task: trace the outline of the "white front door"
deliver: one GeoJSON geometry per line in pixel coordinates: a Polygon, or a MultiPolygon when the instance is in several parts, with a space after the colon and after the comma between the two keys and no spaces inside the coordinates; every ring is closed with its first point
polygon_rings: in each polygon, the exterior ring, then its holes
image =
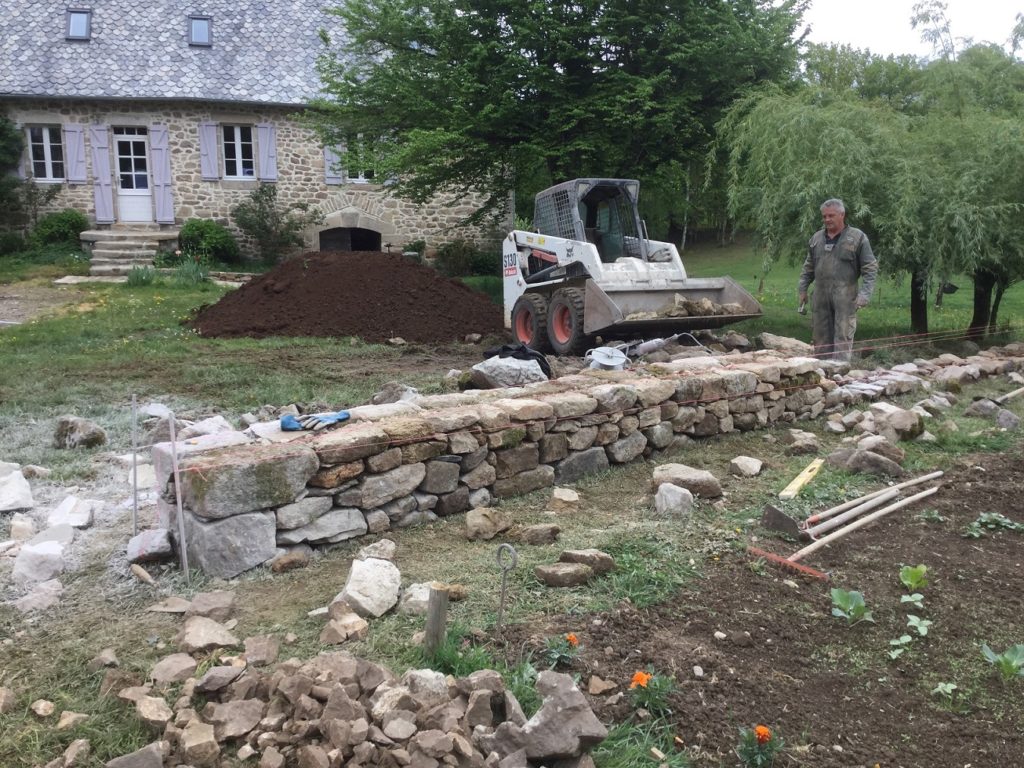
{"type": "Polygon", "coordinates": [[[152,190],[149,171],[147,129],[143,127],[113,127],[115,149],[116,175],[118,192],[118,220],[122,222],[153,222],[152,190]]]}

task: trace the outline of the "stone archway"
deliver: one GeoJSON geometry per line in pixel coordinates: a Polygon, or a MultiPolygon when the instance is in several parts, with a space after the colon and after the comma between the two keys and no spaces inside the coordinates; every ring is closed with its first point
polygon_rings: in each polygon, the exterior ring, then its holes
{"type": "Polygon", "coordinates": [[[326,215],[323,225],[316,234],[320,250],[349,251],[381,251],[387,240],[398,235],[393,223],[353,205],[349,205],[326,215]]]}

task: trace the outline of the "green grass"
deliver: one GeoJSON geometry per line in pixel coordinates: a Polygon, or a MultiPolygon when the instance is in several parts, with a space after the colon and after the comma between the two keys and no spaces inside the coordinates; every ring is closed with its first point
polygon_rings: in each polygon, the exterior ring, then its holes
{"type": "MultiPolygon", "coordinates": [[[[737,331],[751,335],[766,331],[807,341],[811,339],[810,313],[798,316],[796,288],[803,263],[776,262],[765,275],[761,258],[745,240],[723,247],[703,243],[681,254],[688,274],[695,277],[730,276],[759,300],[764,308],[763,317],[733,326],[737,331]]],[[[883,339],[910,334],[910,281],[904,276],[880,276],[870,305],[858,313],[857,339],[861,342],[870,339],[883,339]]],[[[968,327],[972,314],[973,284],[969,276],[959,275],[951,280],[961,288],[957,293],[945,296],[941,309],[933,306],[934,294],[929,297],[929,332],[937,336],[943,332],[961,331],[968,327]]],[[[1012,325],[1013,335],[1019,339],[1024,321],[1024,283],[1019,283],[1006,291],[999,312],[999,319],[1012,325]]],[[[895,348],[903,358],[922,356],[919,344],[895,348]]],[[[876,254],[884,264],[884,251],[876,244],[876,254]]],[[[871,355],[884,360],[882,349],[871,355]]]]}
{"type": "Polygon", "coordinates": [[[685,754],[677,752],[673,742],[674,734],[670,723],[660,720],[655,720],[647,723],[622,723],[611,728],[607,739],[593,749],[592,755],[597,768],[650,768],[650,766],[661,765],[671,768],[686,768],[691,764],[685,754]],[[651,752],[652,747],[666,754],[664,760],[655,761],[651,752]]]}
{"type": "Polygon", "coordinates": [[[495,303],[499,305],[503,305],[503,282],[501,276],[468,276],[464,277],[460,277],[459,280],[474,289],[484,293],[495,303]]]}
{"type": "Polygon", "coordinates": [[[89,270],[89,259],[80,248],[73,246],[47,246],[20,253],[0,255],[0,285],[13,282],[41,278],[55,279],[67,275],[87,275],[89,270]]]}

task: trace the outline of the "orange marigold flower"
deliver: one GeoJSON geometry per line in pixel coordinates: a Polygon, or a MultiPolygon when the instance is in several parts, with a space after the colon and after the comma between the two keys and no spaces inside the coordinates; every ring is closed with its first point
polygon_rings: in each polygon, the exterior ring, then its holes
{"type": "Polygon", "coordinates": [[[754,730],[758,744],[761,745],[767,744],[771,740],[772,736],[770,729],[763,725],[757,725],[754,730]]]}
{"type": "Polygon", "coordinates": [[[629,688],[633,689],[637,687],[646,687],[648,683],[653,677],[651,674],[641,671],[637,671],[633,676],[629,688]]]}
{"type": "Polygon", "coordinates": [[[566,641],[568,642],[570,646],[575,647],[579,646],[579,641],[577,637],[574,633],[570,633],[565,636],[566,641]]]}

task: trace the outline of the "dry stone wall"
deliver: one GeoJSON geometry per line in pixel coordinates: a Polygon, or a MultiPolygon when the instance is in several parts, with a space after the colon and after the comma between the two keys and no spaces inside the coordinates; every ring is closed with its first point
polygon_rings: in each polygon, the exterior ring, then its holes
{"type": "MultiPolygon", "coordinates": [[[[947,388],[988,375],[1024,369],[1024,345],[1018,344],[965,360],[951,355],[895,371],[845,376],[843,364],[764,351],[713,358],[687,358],[649,365],[644,372],[590,371],[526,387],[426,396],[393,404],[352,408],[350,423],[325,433],[281,433],[275,423],[255,424],[248,435],[232,433],[195,438],[186,445],[180,469],[185,534],[191,562],[210,574],[229,577],[283,555],[282,548],[298,545],[323,545],[427,522],[489,504],[493,500],[576,481],[588,475],[673,448],[690,447],[695,439],[815,418],[853,404],[930,388],[936,382],[947,388]]],[[[177,531],[169,443],[153,446],[161,525],[177,531]]]]}
{"type": "MultiPolygon", "coordinates": [[[[7,116],[20,125],[65,125],[144,126],[162,124],[168,127],[175,218],[178,225],[191,218],[214,219],[235,229],[229,211],[258,186],[258,180],[202,180],[197,125],[202,122],[249,125],[267,123],[275,126],[278,172],[278,198],[283,204],[306,203],[325,214],[325,225],[305,231],[307,248],[318,249],[318,232],[333,227],[361,227],[382,233],[383,242],[399,247],[421,238],[432,246],[459,237],[482,239],[487,233],[459,225],[476,208],[474,199],[456,201],[438,198],[421,206],[389,196],[384,185],[363,183],[326,184],[323,150],[313,131],[298,121],[296,109],[266,105],[100,100],[13,99],[5,101],[7,116]]],[[[88,130],[85,135],[86,183],[62,184],[62,192],[50,205],[52,211],[72,207],[95,219],[95,209],[92,180],[95,176],[88,130]]]]}

